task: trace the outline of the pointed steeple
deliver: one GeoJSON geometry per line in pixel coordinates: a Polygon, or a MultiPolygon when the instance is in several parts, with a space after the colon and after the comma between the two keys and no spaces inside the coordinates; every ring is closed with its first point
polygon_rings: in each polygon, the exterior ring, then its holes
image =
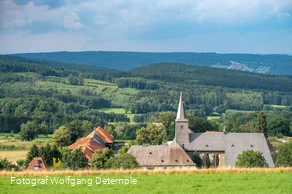
{"type": "Polygon", "coordinates": [[[186,115],[183,102],[182,96],[182,92],[180,92],[180,98],[177,112],[176,121],[187,121],[186,115]]]}

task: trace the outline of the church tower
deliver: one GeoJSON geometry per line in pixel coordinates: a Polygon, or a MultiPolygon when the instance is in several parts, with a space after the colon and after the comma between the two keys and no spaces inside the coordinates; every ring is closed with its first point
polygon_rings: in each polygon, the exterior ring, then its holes
{"type": "Polygon", "coordinates": [[[177,114],[175,122],[175,141],[176,141],[181,144],[188,143],[190,143],[189,138],[188,120],[186,116],[186,115],[182,98],[182,92],[180,93],[180,97],[177,114]]]}

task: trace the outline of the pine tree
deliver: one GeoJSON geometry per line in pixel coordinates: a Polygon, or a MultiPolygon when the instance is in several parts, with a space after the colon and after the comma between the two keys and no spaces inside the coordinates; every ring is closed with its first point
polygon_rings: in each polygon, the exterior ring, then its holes
{"type": "Polygon", "coordinates": [[[39,153],[40,157],[42,157],[44,161],[45,161],[48,166],[52,166],[53,164],[53,158],[52,153],[51,146],[47,143],[45,147],[40,147],[39,149],[39,153]]]}
{"type": "Polygon", "coordinates": [[[267,132],[267,126],[266,117],[263,111],[261,111],[258,115],[258,116],[256,124],[256,132],[258,133],[262,133],[266,136],[264,137],[268,137],[267,132]]]}
{"type": "Polygon", "coordinates": [[[33,145],[30,149],[26,157],[25,163],[25,167],[28,167],[29,163],[31,162],[34,157],[39,157],[39,150],[36,144],[33,144],[33,145]]]}

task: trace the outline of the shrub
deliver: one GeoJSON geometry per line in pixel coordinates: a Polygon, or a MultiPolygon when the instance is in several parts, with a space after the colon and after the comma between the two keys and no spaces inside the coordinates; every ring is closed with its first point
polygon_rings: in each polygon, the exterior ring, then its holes
{"type": "Polygon", "coordinates": [[[240,154],[239,154],[237,158],[236,165],[234,166],[241,168],[249,168],[264,167],[268,167],[268,165],[265,160],[265,159],[262,154],[262,152],[250,150],[245,150],[247,151],[244,151],[240,154]]]}
{"type": "Polygon", "coordinates": [[[106,167],[108,168],[115,169],[131,169],[138,168],[138,162],[137,162],[135,157],[130,154],[126,153],[124,154],[122,154],[115,157],[110,158],[106,163],[106,167]]]}
{"type": "Polygon", "coordinates": [[[277,154],[277,160],[276,164],[277,166],[290,167],[292,166],[292,141],[289,142],[284,144],[283,144],[280,146],[277,154]]]}
{"type": "Polygon", "coordinates": [[[11,162],[6,158],[2,159],[0,157],[0,170],[11,170],[12,166],[11,162]]]}

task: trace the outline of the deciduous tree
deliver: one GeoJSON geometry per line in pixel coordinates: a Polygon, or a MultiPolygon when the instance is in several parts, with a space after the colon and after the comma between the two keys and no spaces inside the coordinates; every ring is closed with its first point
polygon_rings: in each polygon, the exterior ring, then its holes
{"type": "Polygon", "coordinates": [[[60,126],[59,129],[57,129],[54,133],[52,137],[52,141],[62,148],[62,146],[66,146],[70,144],[70,137],[71,139],[70,133],[68,128],[64,126],[60,126]]]}
{"type": "Polygon", "coordinates": [[[240,154],[238,156],[236,161],[236,165],[234,166],[241,168],[249,168],[264,167],[268,167],[268,165],[264,157],[260,151],[259,151],[248,150],[244,151],[240,154]]]}
{"type": "Polygon", "coordinates": [[[276,164],[277,166],[290,167],[292,166],[292,141],[289,142],[284,144],[282,144],[279,148],[279,149],[277,153],[277,159],[276,164]]]}

